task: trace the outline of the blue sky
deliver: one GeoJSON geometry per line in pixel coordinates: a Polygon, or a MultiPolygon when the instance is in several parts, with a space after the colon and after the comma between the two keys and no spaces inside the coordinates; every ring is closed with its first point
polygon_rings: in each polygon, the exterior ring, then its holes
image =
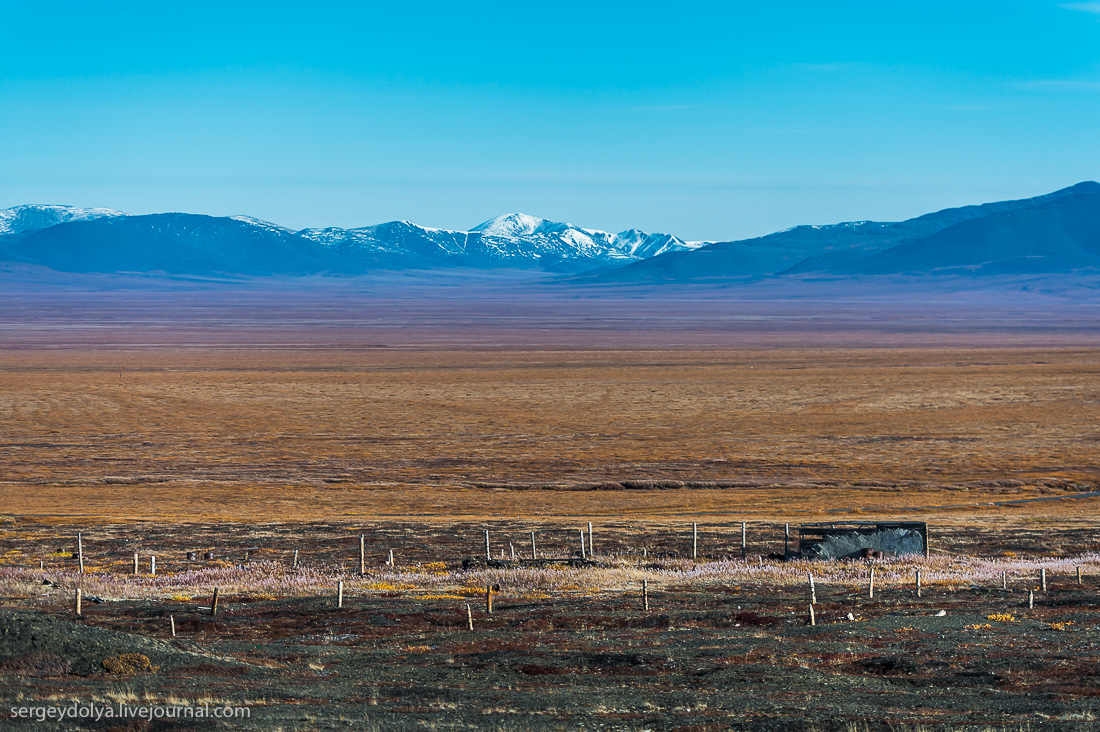
{"type": "Polygon", "coordinates": [[[863,219],[895,220],[954,205],[1029,196],[1100,177],[1100,2],[884,2],[556,3],[43,3],[6,0],[2,5],[6,29],[0,49],[0,208],[29,202],[114,207],[134,214],[176,210],[222,215],[246,213],[289,226],[357,226],[398,219],[463,230],[500,213],[519,211],[609,231],[632,227],[709,240],[748,237],[798,224],[863,219]]]}

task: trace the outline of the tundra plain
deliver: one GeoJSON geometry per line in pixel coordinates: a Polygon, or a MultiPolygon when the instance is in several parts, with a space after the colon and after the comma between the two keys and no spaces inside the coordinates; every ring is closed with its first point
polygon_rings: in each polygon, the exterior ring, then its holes
{"type": "MultiPolygon", "coordinates": [[[[0,359],[0,664],[4,706],[85,703],[249,704],[253,717],[222,726],[255,729],[1090,729],[1100,715],[1096,644],[1100,615],[1099,490],[1100,346],[1088,312],[946,319],[933,307],[856,318],[847,306],[801,311],[788,304],[724,306],[738,318],[699,318],[699,302],[592,310],[591,303],[554,303],[517,314],[510,302],[432,310],[414,300],[375,302],[368,319],[361,301],[321,303],[291,292],[281,316],[252,296],[121,305],[117,295],[68,295],[52,299],[3,299],[0,359]],[[782,561],[784,523],[878,519],[928,520],[932,530],[932,556],[878,561],[878,593],[868,596],[868,563],[782,561]],[[529,558],[532,530],[546,565],[484,566],[484,531],[490,531],[492,556],[529,558]],[[103,661],[132,651],[153,664],[119,673],[103,661]],[[807,574],[819,577],[816,625],[807,626],[807,574]],[[597,554],[582,563],[578,536],[592,521],[597,554]],[[97,599],[73,617],[74,589],[97,599]],[[76,532],[83,533],[85,573],[76,567],[76,532]],[[224,592],[218,616],[208,614],[213,586],[224,592]],[[496,586],[494,613],[484,609],[485,586],[496,586]],[[748,524],[747,559],[740,556],[740,522],[748,524]],[[1051,584],[1029,601],[1044,567],[1051,584]],[[699,526],[698,557],[691,557],[691,524],[699,526]],[[359,573],[358,536],[364,535],[365,572],[359,573]],[[642,609],[641,580],[650,588],[650,610],[642,609]],[[924,592],[915,596],[915,571],[924,572],[924,592]],[[343,581],[346,604],[336,608],[336,586],[343,581]]],[[[89,729],[188,729],[178,720],[136,726],[81,721],[89,729]]],[[[7,719],[14,728],[45,729],[49,724],[7,719]]]]}

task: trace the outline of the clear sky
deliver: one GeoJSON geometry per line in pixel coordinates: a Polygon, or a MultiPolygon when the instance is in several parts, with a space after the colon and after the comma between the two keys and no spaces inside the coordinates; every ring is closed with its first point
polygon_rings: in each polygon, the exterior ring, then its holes
{"type": "Polygon", "coordinates": [[[358,226],[398,219],[461,230],[511,210],[611,231],[632,227],[706,240],[741,238],[801,224],[861,219],[895,220],[954,205],[1030,196],[1100,177],[1100,2],[999,1],[894,3],[880,0],[682,3],[304,2],[49,2],[0,0],[5,29],[0,47],[0,208],[29,202],[114,207],[134,214],[167,211],[253,215],[289,226],[358,226]]]}

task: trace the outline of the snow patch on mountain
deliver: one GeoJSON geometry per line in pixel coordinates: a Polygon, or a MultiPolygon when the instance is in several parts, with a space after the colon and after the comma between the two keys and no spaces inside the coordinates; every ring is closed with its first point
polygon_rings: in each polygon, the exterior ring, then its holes
{"type": "Polygon", "coordinates": [[[0,210],[0,235],[15,234],[41,229],[67,222],[92,220],[102,218],[125,216],[121,211],[105,208],[82,208],[60,205],[28,204],[0,210]]]}
{"type": "Polygon", "coordinates": [[[273,232],[294,233],[290,229],[268,221],[245,215],[235,215],[228,218],[250,224],[273,232]]]}

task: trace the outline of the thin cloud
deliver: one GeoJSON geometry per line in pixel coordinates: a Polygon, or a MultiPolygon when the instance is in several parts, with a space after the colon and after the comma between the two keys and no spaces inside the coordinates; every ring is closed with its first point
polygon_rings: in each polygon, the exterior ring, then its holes
{"type": "Polygon", "coordinates": [[[1100,2],[1073,2],[1069,3],[1063,3],[1059,5],[1060,8],[1088,13],[1098,15],[1100,15],[1100,2]]]}

